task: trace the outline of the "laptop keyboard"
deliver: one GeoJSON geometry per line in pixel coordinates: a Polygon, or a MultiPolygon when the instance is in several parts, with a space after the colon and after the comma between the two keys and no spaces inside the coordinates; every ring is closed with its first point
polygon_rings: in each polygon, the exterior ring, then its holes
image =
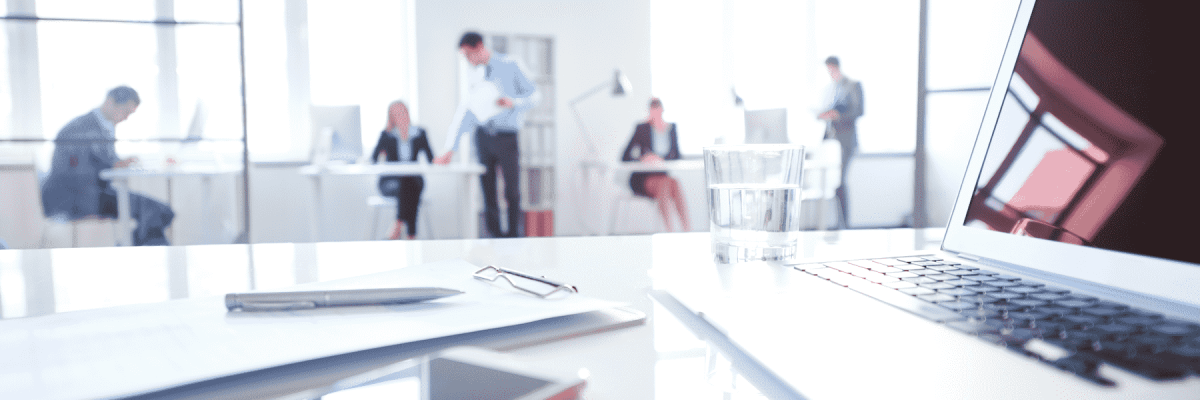
{"type": "Polygon", "coordinates": [[[796,269],[857,291],[960,331],[1038,359],[1102,385],[1111,386],[1115,384],[1096,373],[1101,362],[1114,365],[1154,380],[1172,380],[1200,374],[1200,325],[1063,289],[930,256],[792,265],[796,269]]]}

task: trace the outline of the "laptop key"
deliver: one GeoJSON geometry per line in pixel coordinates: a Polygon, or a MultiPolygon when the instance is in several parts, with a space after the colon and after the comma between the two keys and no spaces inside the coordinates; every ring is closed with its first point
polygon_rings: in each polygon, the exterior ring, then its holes
{"type": "Polygon", "coordinates": [[[922,257],[899,257],[901,258],[896,258],[896,260],[907,263],[923,262],[927,260],[926,259],[922,257]]]}
{"type": "Polygon", "coordinates": [[[894,273],[903,272],[903,270],[901,269],[888,266],[879,265],[869,267],[870,270],[881,273],[894,273]]]}
{"type": "Polygon", "coordinates": [[[938,273],[940,274],[925,275],[925,277],[932,279],[937,279],[935,280],[941,281],[959,279],[959,277],[954,275],[946,274],[938,273]]]}
{"type": "Polygon", "coordinates": [[[1164,335],[1172,337],[1180,338],[1194,334],[1200,329],[1196,326],[1191,324],[1176,322],[1167,322],[1149,327],[1151,331],[1164,335]]]}
{"type": "Polygon", "coordinates": [[[900,272],[886,273],[886,275],[898,278],[909,278],[918,277],[921,275],[914,274],[910,272],[902,271],[900,272]]]}
{"type": "Polygon", "coordinates": [[[995,275],[995,277],[1000,280],[1011,281],[1017,281],[1021,279],[1021,277],[1008,275],[1000,274],[995,275]]]}
{"type": "Polygon", "coordinates": [[[944,271],[945,273],[954,275],[962,277],[963,276],[975,275],[979,274],[975,271],[959,269],[957,270],[944,271]]]}
{"type": "Polygon", "coordinates": [[[950,284],[957,286],[979,286],[980,284],[979,282],[965,279],[955,279],[953,280],[942,281],[945,283],[950,284]]]}
{"type": "Polygon", "coordinates": [[[954,285],[941,282],[934,283],[923,283],[918,285],[921,287],[934,290],[948,289],[952,289],[958,287],[954,285]]]}
{"type": "Polygon", "coordinates": [[[990,286],[980,285],[976,285],[974,286],[963,286],[963,288],[973,291],[977,293],[982,293],[997,292],[1001,290],[1000,288],[990,286]]]}
{"type": "Polygon", "coordinates": [[[792,265],[792,267],[798,270],[803,271],[813,270],[817,269],[828,268],[824,264],[816,263],[810,263],[808,264],[802,264],[792,265]]]}
{"type": "Polygon", "coordinates": [[[926,283],[934,283],[939,281],[925,277],[913,277],[911,278],[901,278],[902,281],[910,282],[919,284],[926,283]]]}
{"type": "Polygon", "coordinates": [[[997,280],[993,281],[982,282],[985,284],[991,286],[1004,288],[1007,287],[1012,287],[1021,286],[1021,284],[1017,282],[1002,280],[997,280]]]}
{"type": "Polygon", "coordinates": [[[1092,306],[1092,302],[1072,299],[1068,299],[1066,300],[1062,300],[1054,301],[1053,303],[1059,306],[1075,309],[1080,309],[1092,306]]]}
{"type": "Polygon", "coordinates": [[[997,281],[998,279],[992,276],[988,275],[978,274],[979,275],[964,276],[964,279],[967,279],[982,282],[997,281]]]}
{"type": "Polygon", "coordinates": [[[937,293],[934,290],[922,287],[916,287],[912,288],[899,289],[899,292],[912,296],[932,294],[937,293]]]}
{"type": "Polygon", "coordinates": [[[1009,300],[1022,298],[1025,296],[1019,293],[1001,292],[994,292],[992,293],[988,293],[988,297],[989,296],[999,299],[1005,300],[1009,300]]]}
{"type": "Polygon", "coordinates": [[[956,321],[947,323],[946,326],[964,333],[972,335],[976,335],[984,333],[999,334],[999,329],[985,323],[982,321],[969,320],[965,321],[956,321]]]}
{"type": "Polygon", "coordinates": [[[918,295],[917,297],[923,300],[931,302],[943,302],[956,301],[957,299],[953,296],[946,295],[942,294],[938,294],[933,294],[918,295]]]}
{"type": "Polygon", "coordinates": [[[1027,296],[1030,298],[1047,301],[1052,301],[1062,299],[1066,297],[1061,294],[1043,292],[1032,293],[1027,296]]]}
{"type": "MultiPolygon", "coordinates": [[[[977,293],[969,290],[957,287],[953,287],[948,289],[936,289],[940,293],[960,297],[960,299],[964,297],[973,297],[978,295],[977,293]]],[[[922,287],[927,287],[926,285],[922,287]]]]}
{"type": "Polygon", "coordinates": [[[915,283],[902,281],[891,282],[883,283],[883,286],[888,287],[895,289],[900,289],[916,287],[917,286],[915,283]]]}
{"type": "Polygon", "coordinates": [[[979,305],[973,302],[965,301],[947,301],[945,302],[939,302],[938,305],[956,311],[961,312],[967,310],[971,310],[978,309],[979,305]]]}
{"type": "Polygon", "coordinates": [[[878,285],[857,285],[850,288],[891,305],[935,322],[945,322],[966,320],[966,318],[948,309],[921,300],[895,290],[878,285]]]}
{"type": "Polygon", "coordinates": [[[1027,294],[1031,294],[1041,292],[1040,288],[1025,285],[1019,286],[1008,287],[1003,290],[1010,292],[1027,294]]]}
{"type": "Polygon", "coordinates": [[[930,269],[940,271],[951,271],[958,270],[958,268],[954,266],[946,265],[938,265],[934,266],[926,266],[927,269],[930,269]]]}

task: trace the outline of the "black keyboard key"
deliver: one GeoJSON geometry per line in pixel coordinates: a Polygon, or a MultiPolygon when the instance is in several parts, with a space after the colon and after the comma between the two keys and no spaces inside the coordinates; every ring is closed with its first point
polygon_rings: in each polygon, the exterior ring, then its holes
{"type": "Polygon", "coordinates": [[[1024,297],[1024,295],[1019,293],[1012,293],[1006,292],[1000,291],[1002,292],[997,292],[989,293],[986,295],[999,299],[1006,300],[1019,299],[1024,297]]]}
{"type": "Polygon", "coordinates": [[[1074,329],[1088,329],[1096,325],[1105,322],[1101,318],[1092,316],[1082,315],[1069,315],[1061,317],[1061,321],[1074,329]]]}
{"type": "Polygon", "coordinates": [[[1157,317],[1144,315],[1133,315],[1131,316],[1120,317],[1115,320],[1121,323],[1141,327],[1146,327],[1160,323],[1164,320],[1161,316],[1157,317]]]}
{"type": "Polygon", "coordinates": [[[1105,318],[1113,318],[1120,315],[1124,315],[1124,311],[1119,309],[1106,307],[1096,307],[1094,306],[1081,309],[1082,314],[1095,316],[1105,318]]]}
{"type": "Polygon", "coordinates": [[[987,281],[982,283],[991,286],[1003,288],[1010,287],[1016,287],[1022,285],[1018,282],[1002,280],[998,280],[994,281],[987,281]]]}
{"type": "Polygon", "coordinates": [[[960,299],[968,297],[973,297],[978,296],[978,293],[965,289],[957,287],[953,287],[948,289],[938,289],[937,291],[940,293],[959,297],[960,299]]]}
{"type": "Polygon", "coordinates": [[[946,326],[964,333],[975,335],[987,333],[998,335],[999,333],[999,329],[987,324],[982,321],[969,320],[967,321],[956,321],[947,323],[946,326]]]}
{"type": "Polygon", "coordinates": [[[1044,306],[1048,304],[1047,302],[1041,300],[1031,299],[1011,299],[1008,303],[1015,305],[1020,306],[1027,309],[1040,307],[1044,306]]]}
{"type": "Polygon", "coordinates": [[[939,281],[954,280],[959,279],[957,275],[943,274],[940,273],[938,274],[925,275],[926,278],[935,279],[939,281]]]}
{"type": "Polygon", "coordinates": [[[933,266],[926,266],[927,269],[930,269],[940,271],[953,271],[958,270],[958,268],[954,266],[946,265],[937,265],[933,266]]]}
{"type": "Polygon", "coordinates": [[[1051,315],[1055,317],[1061,317],[1063,316],[1077,314],[1075,309],[1051,305],[1053,306],[1049,306],[1039,307],[1038,311],[1046,313],[1051,315]]]}
{"type": "Polygon", "coordinates": [[[1005,291],[1018,293],[1029,294],[1037,293],[1041,292],[1041,289],[1037,287],[1033,287],[1026,285],[1018,286],[1009,287],[1005,288],[1005,291]]]}
{"type": "Polygon", "coordinates": [[[1093,302],[1074,299],[1068,299],[1066,300],[1059,300],[1052,302],[1056,305],[1063,307],[1075,309],[1080,309],[1088,307],[1092,305],[1093,302]]]}
{"type": "Polygon", "coordinates": [[[1160,334],[1172,337],[1180,338],[1198,333],[1200,330],[1196,325],[1185,323],[1171,321],[1160,324],[1151,326],[1149,330],[1160,334]]]}
{"type": "Polygon", "coordinates": [[[973,302],[967,301],[948,301],[944,302],[939,302],[938,305],[959,312],[978,309],[979,305],[973,302]]]}
{"type": "Polygon", "coordinates": [[[958,269],[956,270],[943,271],[947,274],[955,275],[960,277],[965,276],[977,275],[978,273],[975,271],[958,269]]]}
{"type": "Polygon", "coordinates": [[[964,288],[978,293],[983,293],[998,292],[1002,289],[995,287],[983,285],[976,285],[974,286],[964,286],[964,288]]]}
{"type": "Polygon", "coordinates": [[[895,290],[874,284],[855,285],[852,289],[859,292],[932,321],[941,323],[945,322],[965,320],[966,318],[952,311],[918,299],[895,290]]]}
{"type": "Polygon", "coordinates": [[[1010,311],[1008,314],[1008,318],[1012,319],[1015,324],[1022,326],[1031,326],[1038,321],[1050,318],[1049,314],[1033,311],[1010,311]]]}
{"type": "Polygon", "coordinates": [[[1065,289],[1053,287],[1043,287],[1043,292],[1062,295],[1067,295],[1071,292],[1070,291],[1065,289]]]}
{"type": "Polygon", "coordinates": [[[1136,327],[1129,325],[1121,324],[1108,323],[1096,325],[1091,329],[1113,340],[1121,340],[1126,338],[1137,331],[1136,327]]]}
{"type": "Polygon", "coordinates": [[[1111,308],[1121,310],[1128,310],[1131,308],[1124,304],[1109,301],[1097,300],[1093,305],[1094,307],[1098,307],[1111,308]]]}
{"type": "Polygon", "coordinates": [[[1029,294],[1028,297],[1040,300],[1053,301],[1063,299],[1067,296],[1055,293],[1049,293],[1044,291],[1036,293],[1029,294]]]}
{"type": "Polygon", "coordinates": [[[1070,294],[1068,300],[1074,300],[1088,302],[1095,302],[1099,300],[1095,297],[1079,294],[1070,294]]]}
{"type": "Polygon", "coordinates": [[[931,289],[920,287],[916,287],[912,288],[900,289],[898,291],[905,294],[912,296],[932,294],[936,293],[936,291],[931,289]]]}
{"type": "Polygon", "coordinates": [[[903,272],[903,270],[901,269],[888,266],[880,265],[875,265],[868,268],[871,269],[870,270],[886,274],[890,273],[894,273],[903,272]]]}

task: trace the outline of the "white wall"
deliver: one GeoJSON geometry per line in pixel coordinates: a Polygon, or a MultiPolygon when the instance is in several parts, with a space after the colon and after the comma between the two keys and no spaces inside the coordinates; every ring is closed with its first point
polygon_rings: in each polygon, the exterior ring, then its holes
{"type": "MultiPolygon", "coordinates": [[[[587,232],[581,221],[582,214],[608,209],[607,199],[615,185],[596,195],[582,196],[578,162],[586,156],[587,148],[566,102],[612,77],[613,70],[618,68],[627,74],[634,89],[624,98],[614,98],[599,94],[579,104],[580,110],[596,140],[603,160],[617,160],[618,152],[631,135],[634,124],[645,116],[645,110],[650,94],[650,3],[643,0],[590,0],[578,1],[526,0],[490,2],[468,0],[418,1],[416,7],[417,74],[420,78],[419,101],[421,108],[416,119],[429,130],[430,138],[436,152],[444,152],[444,137],[456,105],[458,56],[456,44],[464,31],[475,30],[482,33],[531,34],[554,37],[554,65],[557,88],[553,96],[543,96],[543,101],[554,101],[558,131],[557,150],[555,235],[579,235],[587,232]]],[[[427,188],[426,196],[453,196],[454,192],[444,192],[437,188],[427,188]]],[[[437,220],[449,220],[448,216],[434,215],[437,220]]],[[[692,214],[703,214],[705,210],[692,210],[692,214]]]]}

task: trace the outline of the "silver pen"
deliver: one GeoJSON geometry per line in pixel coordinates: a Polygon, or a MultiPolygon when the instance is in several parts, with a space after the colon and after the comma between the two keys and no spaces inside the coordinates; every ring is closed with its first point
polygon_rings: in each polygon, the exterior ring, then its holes
{"type": "Polygon", "coordinates": [[[414,287],[412,288],[393,288],[286,292],[250,293],[230,293],[225,296],[225,303],[228,310],[255,311],[278,311],[327,307],[396,304],[423,302],[464,293],[460,290],[431,287],[414,287]]]}

